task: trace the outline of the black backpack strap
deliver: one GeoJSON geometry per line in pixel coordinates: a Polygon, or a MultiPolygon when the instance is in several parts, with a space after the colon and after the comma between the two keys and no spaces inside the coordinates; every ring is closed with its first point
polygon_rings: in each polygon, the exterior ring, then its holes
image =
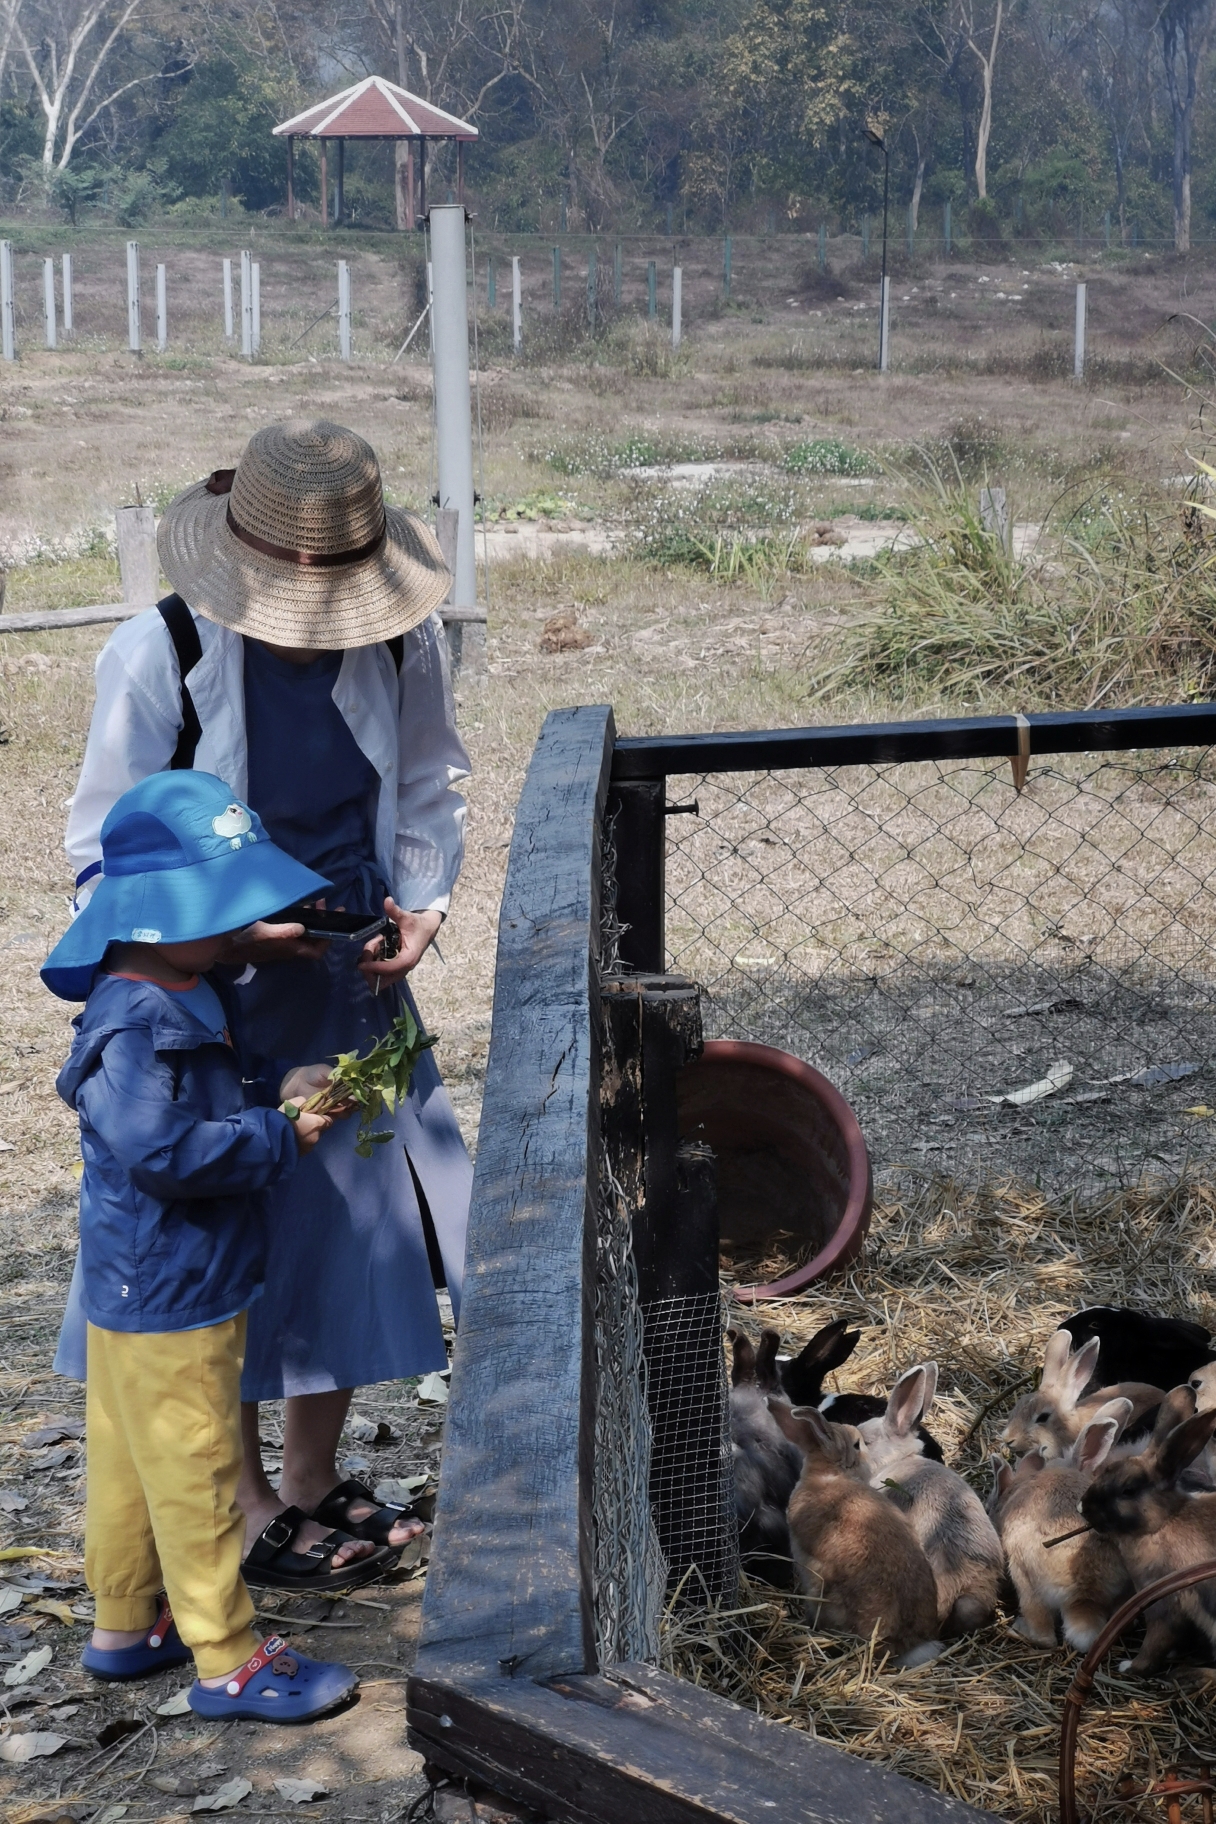
{"type": "Polygon", "coordinates": [[[393,659],[396,672],[399,676],[402,667],[404,651],[404,635],[398,635],[388,639],[385,643],[393,659]]]}
{"type": "Polygon", "coordinates": [[[178,661],[181,690],[182,724],[175,751],[170,762],[170,770],[188,770],[193,767],[196,750],[201,736],[201,724],[186,682],[187,675],[202,658],[202,649],[198,630],[188,604],[174,592],[158,602],[157,606],[171,638],[178,661]]]}

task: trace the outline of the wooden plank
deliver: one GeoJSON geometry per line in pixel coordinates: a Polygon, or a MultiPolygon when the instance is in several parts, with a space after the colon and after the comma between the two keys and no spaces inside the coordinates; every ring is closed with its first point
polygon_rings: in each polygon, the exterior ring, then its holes
{"type": "Polygon", "coordinates": [[[614,731],[610,708],[551,712],[536,746],[517,812],[500,920],[491,1042],[469,1228],[466,1277],[446,1428],[443,1476],[422,1620],[419,1666],[463,1656],[484,1668],[515,1667],[534,1676],[588,1669],[596,1664],[591,1612],[590,1450],[593,1437],[594,1212],[587,1187],[598,1177],[598,984],[591,975],[599,937],[599,833],[614,731]]]}
{"type": "Polygon", "coordinates": [[[976,1824],[986,1815],[790,1728],[647,1666],[622,1665],[608,1677],[569,1676],[540,1685],[525,1679],[482,1679],[455,1671],[439,1679],[420,1673],[410,1680],[407,1697],[411,1744],[448,1772],[466,1775],[568,1824],[896,1824],[976,1824]]]}
{"type": "MultiPolygon", "coordinates": [[[[621,738],[615,745],[612,782],[660,779],[675,774],[892,763],[938,759],[1013,757],[1019,752],[1017,719],[1012,716],[911,721],[902,723],[679,736],[621,738]]],[[[1216,709],[1209,703],[1159,708],[1058,713],[1028,716],[1032,755],[1207,744],[1216,743],[1216,709]]]]}

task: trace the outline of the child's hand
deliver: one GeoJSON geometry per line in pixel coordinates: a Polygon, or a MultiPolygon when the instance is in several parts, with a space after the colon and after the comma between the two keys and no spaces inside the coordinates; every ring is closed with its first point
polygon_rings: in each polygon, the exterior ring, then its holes
{"type": "Polygon", "coordinates": [[[301,1155],[305,1155],[315,1147],[323,1133],[332,1125],[331,1117],[297,1109],[294,1104],[285,1103],[281,1111],[287,1114],[293,1121],[298,1150],[301,1155]]]}
{"type": "Polygon", "coordinates": [[[331,1076],[331,1065],[322,1062],[298,1067],[288,1072],[280,1083],[280,1095],[282,1100],[303,1103],[326,1087],[331,1076]]]}

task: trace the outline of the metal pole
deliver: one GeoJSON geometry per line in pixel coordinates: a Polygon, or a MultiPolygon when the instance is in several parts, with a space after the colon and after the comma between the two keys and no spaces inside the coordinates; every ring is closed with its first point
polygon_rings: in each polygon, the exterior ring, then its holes
{"type": "Polygon", "coordinates": [[[252,341],[252,258],[250,250],[242,250],[240,258],[241,355],[246,359],[252,359],[253,352],[252,341]]]}
{"type": "Polygon", "coordinates": [[[880,371],[886,371],[886,328],[888,301],[887,268],[888,238],[889,166],[889,154],[884,141],[881,146],[884,153],[884,180],[880,307],[880,342],[879,359],[880,371]]]}
{"type": "Polygon", "coordinates": [[[587,286],[587,306],[588,320],[590,327],[594,331],[596,316],[597,288],[597,258],[596,249],[592,245],[588,257],[587,286]]]}
{"type": "Polygon", "coordinates": [[[945,202],[944,213],[944,223],[943,227],[945,255],[951,256],[952,245],[951,203],[949,199],[945,202]]]}
{"type": "Polygon", "coordinates": [[[657,313],[657,270],[656,263],[653,259],[648,261],[647,272],[647,316],[649,321],[654,321],[657,313]]]}
{"type": "Polygon", "coordinates": [[[682,332],[682,268],[675,266],[672,273],[672,318],[671,329],[673,350],[680,347],[682,332]]]}
{"type": "Polygon", "coordinates": [[[732,238],[729,234],[724,237],[723,262],[723,292],[724,298],[729,299],[731,291],[732,269],[732,238]]]}
{"type": "Polygon", "coordinates": [[[256,357],[260,352],[260,262],[251,262],[251,353],[256,357]]]}
{"type": "Polygon", "coordinates": [[[623,275],[623,262],[622,243],[618,240],[614,246],[613,271],[613,298],[614,306],[619,307],[621,302],[623,275]]]}
{"type": "Polygon", "coordinates": [[[224,333],[226,339],[231,340],[234,334],[233,291],[232,261],[229,257],[222,260],[224,333]]]}
{"type": "Polygon", "coordinates": [[[554,244],[552,251],[553,277],[553,306],[555,311],[560,311],[561,303],[561,246],[554,244]]]}
{"type": "Polygon", "coordinates": [[[512,256],[512,320],[513,348],[516,353],[520,351],[522,340],[522,305],[520,261],[518,257],[512,256]]]}
{"type": "Polygon", "coordinates": [[[0,351],[3,359],[10,362],[15,360],[15,320],[11,242],[4,240],[0,242],[0,351]]]}
{"type": "Polygon", "coordinates": [[[456,559],[452,606],[470,608],[476,606],[476,581],[473,460],[469,372],[470,362],[466,268],[466,216],[461,205],[440,205],[430,210],[431,247],[434,272],[434,295],[432,309],[432,343],[439,507],[458,512],[456,559]]]}
{"type": "Polygon", "coordinates": [[[885,274],[881,279],[880,302],[879,371],[884,373],[889,370],[890,279],[885,274]]]}
{"type": "Polygon", "coordinates": [[[1074,342],[1074,379],[1078,381],[1083,380],[1085,361],[1087,284],[1077,283],[1076,292],[1074,342]]]}
{"type": "Polygon", "coordinates": [[[43,263],[44,271],[44,308],[46,345],[48,349],[55,349],[57,345],[56,324],[56,308],[54,278],[54,258],[45,258],[43,263]]]}
{"type": "Polygon", "coordinates": [[[62,311],[63,325],[65,336],[73,332],[73,287],[72,256],[69,252],[62,255],[62,311]]]}
{"type": "Polygon", "coordinates": [[[141,352],[141,323],[139,249],[137,241],[127,242],[128,335],[130,352],[141,352]]]}
{"type": "Polygon", "coordinates": [[[159,263],[156,268],[156,322],[157,348],[159,353],[164,353],[167,347],[168,334],[166,266],[159,263]]]}
{"type": "Polygon", "coordinates": [[[338,317],[340,358],[348,363],[351,359],[351,329],[350,276],[349,264],[345,261],[338,261],[338,317]]]}
{"type": "Polygon", "coordinates": [[[487,308],[493,311],[496,307],[496,269],[495,258],[492,254],[488,259],[487,282],[487,308]]]}

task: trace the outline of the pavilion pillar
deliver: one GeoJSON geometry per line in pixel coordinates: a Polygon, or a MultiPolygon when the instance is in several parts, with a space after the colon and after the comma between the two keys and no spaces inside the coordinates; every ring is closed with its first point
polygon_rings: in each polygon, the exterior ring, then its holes
{"type": "Polygon", "coordinates": [[[465,200],[465,145],[464,141],[457,141],[457,202],[463,207],[465,200]]]}
{"type": "Polygon", "coordinates": [[[415,146],[413,138],[406,141],[406,228],[414,231],[417,226],[417,203],[415,187],[415,146]]]}
{"type": "Polygon", "coordinates": [[[287,135],[287,213],[289,221],[295,222],[294,177],[294,135],[287,135]]]}
{"type": "Polygon", "coordinates": [[[419,147],[419,203],[418,212],[424,219],[427,213],[426,194],[426,138],[420,138],[418,143],[419,147]]]}
{"type": "Polygon", "coordinates": [[[328,180],[326,143],[323,138],[320,143],[321,220],[322,228],[328,227],[328,180]]]}
{"type": "Polygon", "coordinates": [[[344,221],[344,148],[345,142],[343,138],[339,138],[337,145],[337,177],[335,211],[335,224],[344,221]]]}

